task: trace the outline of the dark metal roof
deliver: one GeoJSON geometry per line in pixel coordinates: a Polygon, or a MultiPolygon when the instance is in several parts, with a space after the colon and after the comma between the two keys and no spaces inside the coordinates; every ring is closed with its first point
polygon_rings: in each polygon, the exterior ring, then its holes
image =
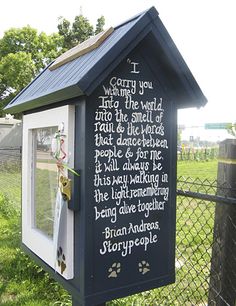
{"type": "Polygon", "coordinates": [[[9,112],[15,113],[24,111],[47,105],[83,95],[90,95],[93,91],[104,79],[124,58],[141,41],[151,32],[155,41],[163,50],[170,64],[183,85],[182,90],[190,93],[190,99],[189,103],[185,103],[179,107],[200,106],[204,105],[207,101],[171,38],[159,18],[158,13],[154,7],[138,15],[116,27],[111,35],[96,49],[52,71],[48,69],[50,65],[45,69],[24,89],[11,101],[5,109],[9,112]]]}

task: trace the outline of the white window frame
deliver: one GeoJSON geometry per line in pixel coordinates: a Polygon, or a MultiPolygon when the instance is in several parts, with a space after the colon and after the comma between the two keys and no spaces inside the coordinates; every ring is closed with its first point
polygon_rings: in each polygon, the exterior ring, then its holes
{"type": "MultiPolygon", "coordinates": [[[[31,114],[24,115],[23,120],[23,138],[22,161],[22,242],[33,252],[45,262],[59,273],[60,273],[60,269],[56,263],[54,251],[53,239],[44,234],[34,226],[34,178],[33,178],[35,166],[33,152],[33,129],[58,126],[59,128],[62,122],[64,125],[64,134],[66,135],[64,144],[64,148],[67,153],[68,159],[68,167],[74,168],[74,120],[75,109],[73,105],[64,106],[31,114]]],[[[64,245],[63,246],[66,259],[66,269],[62,276],[67,279],[73,278],[74,274],[73,268],[74,262],[74,215],[73,211],[67,208],[66,217],[66,229],[64,245]]],[[[64,169],[66,174],[68,170],[64,169]]]]}

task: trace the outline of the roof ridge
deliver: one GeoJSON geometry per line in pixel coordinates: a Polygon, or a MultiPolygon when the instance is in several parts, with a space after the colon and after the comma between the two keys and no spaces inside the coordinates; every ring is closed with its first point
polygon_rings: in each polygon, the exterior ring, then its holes
{"type": "Polygon", "coordinates": [[[149,8],[140,13],[137,14],[127,20],[126,20],[123,22],[114,27],[114,31],[115,30],[123,26],[128,23],[132,22],[133,20],[137,19],[137,20],[146,14],[146,13],[154,11],[153,12],[158,15],[156,16],[160,15],[159,14],[155,7],[153,6],[149,8]]]}

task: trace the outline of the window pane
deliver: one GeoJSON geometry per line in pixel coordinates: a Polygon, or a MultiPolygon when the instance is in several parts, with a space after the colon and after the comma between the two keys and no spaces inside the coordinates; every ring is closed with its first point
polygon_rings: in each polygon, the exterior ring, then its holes
{"type": "Polygon", "coordinates": [[[34,226],[38,229],[42,231],[47,235],[52,237],[53,233],[53,228],[54,212],[56,197],[58,182],[57,169],[56,160],[52,157],[51,150],[51,146],[52,140],[55,134],[58,129],[57,127],[47,127],[45,128],[35,129],[33,132],[34,138],[35,160],[34,183],[34,209],[35,215],[34,226]]]}

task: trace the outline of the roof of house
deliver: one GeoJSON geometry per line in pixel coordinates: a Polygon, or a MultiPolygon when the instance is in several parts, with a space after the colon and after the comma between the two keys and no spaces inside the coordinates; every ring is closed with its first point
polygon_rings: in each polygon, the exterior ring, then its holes
{"type": "Polygon", "coordinates": [[[11,101],[5,109],[9,112],[13,113],[25,111],[84,95],[90,95],[94,90],[118,65],[148,34],[152,33],[152,39],[164,55],[169,70],[171,70],[171,76],[176,80],[179,93],[182,101],[178,101],[178,107],[199,107],[204,105],[207,101],[192,74],[160,19],[158,13],[154,7],[151,8],[115,27],[113,32],[96,48],[91,51],[76,58],[53,70],[49,70],[52,63],[47,67],[25,88],[11,101]]]}
{"type": "Polygon", "coordinates": [[[8,126],[8,125],[12,126],[17,123],[20,123],[21,121],[22,120],[14,119],[14,117],[8,114],[5,117],[1,118],[0,119],[0,125],[3,126],[8,126]]]}

